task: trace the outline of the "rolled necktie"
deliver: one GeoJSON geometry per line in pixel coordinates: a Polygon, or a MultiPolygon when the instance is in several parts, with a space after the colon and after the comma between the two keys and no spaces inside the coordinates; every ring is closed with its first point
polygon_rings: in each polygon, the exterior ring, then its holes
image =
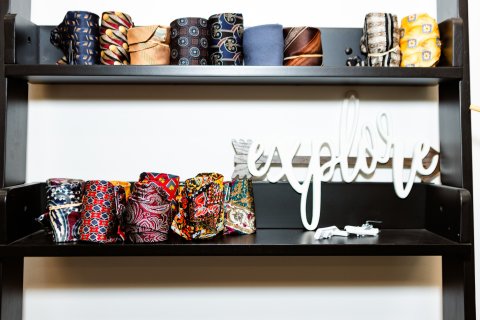
{"type": "Polygon", "coordinates": [[[361,38],[361,51],[367,55],[367,66],[382,67],[396,67],[400,66],[401,54],[399,45],[400,33],[397,16],[389,13],[370,13],[366,15],[364,25],[363,34],[361,38]]]}
{"type": "Polygon", "coordinates": [[[243,23],[243,15],[240,13],[223,13],[213,15],[208,19],[209,37],[209,61],[211,65],[243,65],[243,34],[244,30],[243,23]]]}
{"type": "Polygon", "coordinates": [[[110,183],[116,187],[122,187],[124,192],[124,197],[121,192],[116,198],[117,204],[117,212],[118,232],[117,230],[118,235],[123,241],[126,239],[125,230],[125,225],[124,218],[126,211],[126,203],[130,197],[131,193],[131,183],[123,181],[110,181],[110,183]]]}
{"type": "Polygon", "coordinates": [[[169,174],[161,173],[144,172],[140,175],[139,182],[147,183],[152,182],[160,187],[167,193],[168,197],[168,201],[174,201],[180,181],[179,176],[169,174]]]}
{"type": "Polygon", "coordinates": [[[134,243],[148,243],[159,242],[167,240],[171,222],[172,201],[174,200],[179,184],[179,177],[174,175],[153,173],[142,173],[139,180],[135,185],[134,190],[127,204],[125,220],[125,227],[127,238],[134,243]]]}
{"type": "Polygon", "coordinates": [[[53,233],[54,242],[71,242],[79,240],[80,215],[82,202],[82,197],[84,181],[74,179],[55,178],[47,180],[46,190],[48,215],[53,233]]]}
{"type": "Polygon", "coordinates": [[[128,37],[129,48],[132,65],[166,65],[170,64],[170,27],[157,25],[151,25],[153,26],[136,27],[129,30],[128,37]]]}
{"type": "Polygon", "coordinates": [[[284,52],[283,54],[284,47],[283,26],[278,24],[271,24],[269,25],[264,25],[247,28],[244,32],[243,41],[244,61],[245,65],[262,66],[279,66],[283,65],[284,52]]]}
{"type": "Polygon", "coordinates": [[[318,28],[308,27],[291,27],[283,29],[284,41],[284,60],[283,65],[288,66],[321,66],[323,62],[323,54],[321,37],[321,33],[318,28]]]}
{"type": "Polygon", "coordinates": [[[109,182],[115,186],[119,186],[123,187],[125,194],[125,199],[128,200],[129,196],[130,198],[131,190],[131,184],[130,182],[122,181],[111,181],[109,182]]]}
{"type": "Polygon", "coordinates": [[[108,11],[102,14],[102,18],[100,32],[100,46],[101,50],[100,63],[107,65],[126,65],[130,64],[130,56],[127,38],[128,30],[134,26],[132,19],[129,15],[121,12],[108,11]]]}
{"type": "Polygon", "coordinates": [[[208,239],[215,236],[224,230],[224,214],[223,175],[216,173],[202,173],[193,178],[186,180],[184,185],[179,188],[180,192],[179,199],[179,211],[173,220],[172,225],[172,230],[187,240],[198,239],[208,239]]]}
{"type": "Polygon", "coordinates": [[[171,223],[171,229],[176,233],[182,237],[188,240],[192,240],[193,228],[188,221],[188,202],[186,194],[185,186],[185,182],[180,182],[175,199],[174,204],[174,215],[173,219],[171,223]]]}
{"type": "Polygon", "coordinates": [[[120,222],[120,216],[124,213],[126,202],[124,188],[120,185],[116,186],[109,181],[99,180],[88,181],[85,185],[85,190],[82,202],[81,223],[79,230],[80,236],[80,240],[85,241],[104,243],[111,243],[119,241],[118,226],[120,222]]]}
{"type": "Polygon", "coordinates": [[[93,65],[99,63],[99,16],[93,13],[84,11],[68,11],[62,23],[51,31],[51,35],[50,40],[53,45],[60,48],[64,52],[64,57],[57,62],[57,64],[84,65],[93,65]]]}
{"type": "Polygon", "coordinates": [[[431,67],[437,64],[441,55],[441,49],[440,34],[437,22],[427,14],[419,14],[417,15],[411,15],[403,18],[401,23],[402,31],[402,35],[400,40],[400,44],[402,56],[401,67],[431,67]]]}
{"type": "Polygon", "coordinates": [[[225,199],[225,234],[252,234],[256,232],[255,219],[255,211],[253,193],[252,179],[238,179],[230,182],[226,182],[224,191],[225,199]]]}
{"type": "Polygon", "coordinates": [[[172,21],[170,25],[171,29],[171,43],[170,41],[171,56],[170,65],[208,65],[208,24],[206,19],[202,18],[181,18],[172,21]]]}

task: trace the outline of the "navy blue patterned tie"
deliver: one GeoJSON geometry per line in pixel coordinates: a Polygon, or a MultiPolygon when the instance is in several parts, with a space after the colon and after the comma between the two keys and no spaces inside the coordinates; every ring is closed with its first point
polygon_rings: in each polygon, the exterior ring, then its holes
{"type": "Polygon", "coordinates": [[[213,65],[243,65],[243,48],[242,50],[244,26],[243,25],[243,15],[240,13],[223,13],[212,15],[208,21],[210,40],[209,38],[209,63],[213,65]]]}
{"type": "Polygon", "coordinates": [[[62,23],[57,27],[51,31],[51,36],[50,40],[53,45],[60,48],[63,51],[64,57],[56,63],[58,64],[83,65],[89,65],[98,64],[99,60],[99,16],[93,13],[84,11],[68,11],[62,23]]]}

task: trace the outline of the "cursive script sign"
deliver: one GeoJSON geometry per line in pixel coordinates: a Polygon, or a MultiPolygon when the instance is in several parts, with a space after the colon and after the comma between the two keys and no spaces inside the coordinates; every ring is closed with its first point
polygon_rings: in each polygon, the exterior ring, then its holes
{"type": "Polygon", "coordinates": [[[301,146],[300,142],[290,145],[277,146],[273,145],[266,146],[259,142],[252,142],[248,152],[248,169],[252,175],[258,177],[265,176],[269,182],[275,183],[285,177],[295,191],[301,194],[301,202],[300,207],[302,223],[307,230],[315,230],[320,220],[321,196],[321,183],[331,181],[336,167],[340,168],[342,180],[348,183],[353,182],[361,173],[367,175],[373,174],[379,164],[386,164],[389,160],[392,153],[392,175],[395,192],[399,198],[406,198],[411,191],[416,175],[428,176],[434,171],[438,163],[438,156],[434,156],[429,166],[425,168],[422,161],[428,154],[430,150],[430,144],[425,141],[416,143],[413,152],[410,169],[405,184],[403,180],[405,171],[404,164],[404,157],[401,144],[395,142],[391,134],[389,118],[385,112],[377,115],[375,129],[367,124],[359,125],[359,100],[354,92],[349,92],[343,103],[340,120],[339,133],[339,149],[337,154],[332,153],[333,148],[328,142],[312,141],[310,158],[305,179],[301,182],[294,173],[292,161],[301,146]],[[312,213],[312,220],[308,221],[306,212],[307,196],[311,181],[313,186],[312,213]],[[269,172],[275,153],[277,153],[282,165],[279,172],[269,172]],[[353,150],[357,150],[356,162],[350,169],[348,161],[353,150]],[[263,166],[257,167],[257,160],[263,157],[265,161],[263,166]],[[317,159],[326,154],[329,160],[322,163],[317,159]],[[375,135],[381,139],[374,139],[375,135]]]}

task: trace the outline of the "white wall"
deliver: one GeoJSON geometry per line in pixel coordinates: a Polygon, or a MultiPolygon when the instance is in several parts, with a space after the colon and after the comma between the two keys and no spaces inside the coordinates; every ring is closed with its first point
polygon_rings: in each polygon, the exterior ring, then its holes
{"type": "MultiPolygon", "coordinates": [[[[238,258],[232,257],[210,258],[26,258],[25,279],[24,319],[102,319],[115,317],[119,319],[149,319],[174,316],[178,319],[261,318],[296,319],[302,317],[313,317],[320,311],[324,317],[367,319],[441,319],[441,259],[434,257],[238,258]]],[[[184,179],[202,171],[216,170],[229,177],[233,167],[233,151],[230,144],[231,138],[310,138],[335,139],[342,97],[351,87],[282,87],[138,86],[61,86],[31,85],[29,111],[27,181],[41,181],[54,176],[135,180],[141,171],[150,170],[177,173],[184,179]],[[136,156],[133,150],[141,150],[142,157],[136,156]]],[[[245,0],[232,5],[227,2],[205,5],[199,1],[186,0],[180,5],[119,0],[106,5],[101,1],[86,0],[82,2],[61,0],[47,1],[33,0],[32,18],[37,24],[58,25],[67,9],[80,9],[100,13],[105,10],[121,10],[131,14],[137,25],[158,23],[167,24],[175,18],[188,15],[208,17],[212,13],[227,11],[243,12],[247,26],[273,22],[289,25],[308,25],[338,27],[362,27],[365,12],[386,11],[397,13],[400,18],[414,12],[436,13],[435,1],[422,2],[414,1],[365,1],[359,9],[357,1],[345,0],[321,4],[317,1],[303,1],[302,5],[274,4],[268,1],[245,0]]],[[[405,143],[406,155],[416,139],[427,138],[438,147],[438,108],[436,88],[358,88],[362,106],[362,120],[372,119],[379,111],[387,111],[393,121],[395,133],[405,143]]],[[[375,180],[388,180],[389,176],[377,176],[375,180]]]]}

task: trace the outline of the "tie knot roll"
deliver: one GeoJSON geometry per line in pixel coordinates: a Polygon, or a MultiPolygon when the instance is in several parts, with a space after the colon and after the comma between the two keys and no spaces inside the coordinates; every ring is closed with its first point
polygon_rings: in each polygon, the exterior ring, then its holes
{"type": "Polygon", "coordinates": [[[83,180],[60,178],[52,178],[47,181],[46,187],[47,211],[52,231],[53,231],[53,237],[55,242],[70,242],[79,240],[80,215],[84,182],[83,180]]]}
{"type": "Polygon", "coordinates": [[[224,191],[225,229],[224,234],[252,234],[256,232],[255,217],[255,208],[253,194],[253,185],[251,179],[239,179],[229,182],[224,182],[224,191]]]}
{"type": "Polygon", "coordinates": [[[224,230],[224,196],[223,192],[224,188],[223,179],[223,175],[216,173],[200,173],[195,178],[187,179],[184,184],[179,189],[179,194],[178,199],[179,211],[172,221],[172,230],[181,236],[188,240],[197,239],[208,239],[214,237],[224,230]]]}
{"type": "Polygon", "coordinates": [[[132,243],[148,243],[159,242],[167,240],[172,218],[175,198],[179,184],[179,177],[171,174],[145,172],[140,175],[139,181],[135,183],[134,190],[127,204],[127,208],[124,221],[125,225],[126,236],[132,243]]]}
{"type": "Polygon", "coordinates": [[[170,65],[208,65],[208,49],[209,45],[208,38],[208,22],[205,18],[189,17],[177,19],[171,22],[171,40],[170,44],[171,54],[170,65]]]}
{"type": "Polygon", "coordinates": [[[84,65],[90,65],[97,64],[99,60],[99,16],[93,13],[84,11],[68,11],[62,23],[52,30],[50,40],[53,45],[61,49],[65,56],[56,63],[59,64],[84,65]]]}
{"type": "Polygon", "coordinates": [[[439,28],[435,19],[426,14],[415,14],[403,18],[401,25],[401,37],[400,44],[402,55],[401,67],[434,67],[438,62],[441,55],[441,45],[439,28]]]}
{"type": "Polygon", "coordinates": [[[221,13],[213,15],[208,19],[209,41],[209,63],[212,65],[243,65],[243,34],[244,30],[243,21],[243,15],[240,13],[221,13]]]}
{"type": "Polygon", "coordinates": [[[173,201],[176,195],[180,180],[179,176],[174,175],[162,173],[144,172],[139,176],[139,182],[143,183],[147,183],[152,182],[157,185],[164,189],[168,196],[168,201],[173,201]]]}
{"type": "Polygon", "coordinates": [[[101,50],[100,63],[107,65],[126,65],[130,64],[130,56],[128,50],[128,42],[127,38],[128,30],[134,26],[134,24],[130,15],[120,12],[108,11],[102,13],[102,17],[100,31],[100,46],[101,50]]]}
{"type": "Polygon", "coordinates": [[[243,43],[244,61],[245,65],[260,66],[282,66],[283,64],[284,52],[283,54],[284,47],[283,26],[279,24],[271,24],[267,25],[262,25],[248,28],[244,31],[243,38],[243,43]]]}
{"type": "Polygon", "coordinates": [[[380,67],[385,66],[396,67],[400,66],[401,56],[399,44],[400,36],[400,30],[398,26],[398,21],[397,16],[389,13],[370,13],[365,16],[363,32],[360,42],[361,51],[365,54],[367,54],[367,65],[370,66],[380,67]]]}
{"type": "Polygon", "coordinates": [[[124,187],[121,184],[115,185],[109,181],[99,180],[86,181],[82,203],[81,222],[79,230],[80,240],[84,241],[104,243],[113,243],[121,240],[119,233],[119,226],[126,204],[126,195],[124,187]]]}
{"type": "Polygon", "coordinates": [[[110,181],[110,183],[114,186],[120,186],[124,189],[125,197],[125,198],[127,201],[130,196],[131,192],[131,184],[130,182],[122,181],[110,181]]]}
{"type": "Polygon", "coordinates": [[[286,66],[321,66],[323,62],[323,54],[321,36],[321,31],[317,28],[309,27],[303,26],[305,27],[289,27],[283,29],[284,43],[284,60],[283,64],[286,66]]]}
{"type": "Polygon", "coordinates": [[[166,65],[170,64],[170,27],[157,25],[151,25],[153,26],[137,27],[131,28],[128,33],[128,40],[130,56],[132,65],[166,65]]]}

